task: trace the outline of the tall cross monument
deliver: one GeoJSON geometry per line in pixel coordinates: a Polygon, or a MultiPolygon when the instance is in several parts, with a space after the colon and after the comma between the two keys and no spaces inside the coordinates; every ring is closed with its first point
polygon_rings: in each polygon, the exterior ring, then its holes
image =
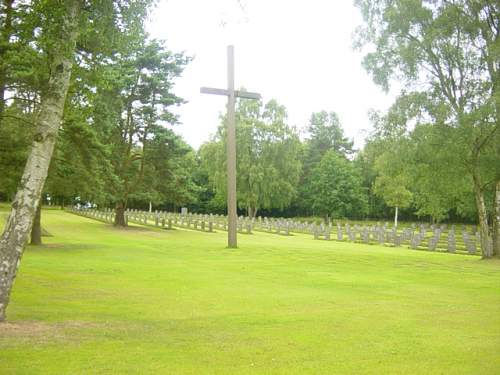
{"type": "Polygon", "coordinates": [[[257,93],[245,92],[234,89],[234,46],[230,45],[227,48],[227,57],[228,89],[223,89],[203,87],[199,90],[202,93],[228,96],[227,115],[227,198],[228,220],[228,248],[237,248],[237,201],[236,178],[236,140],[235,117],[235,97],[260,100],[261,96],[257,93]]]}

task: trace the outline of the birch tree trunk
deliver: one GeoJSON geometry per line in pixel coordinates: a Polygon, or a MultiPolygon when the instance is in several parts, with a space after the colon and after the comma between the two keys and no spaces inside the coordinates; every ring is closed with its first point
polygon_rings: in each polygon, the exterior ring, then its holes
{"type": "Polygon", "coordinates": [[[476,203],[476,207],[478,212],[478,216],[480,229],[480,243],[482,255],[482,258],[490,258],[491,256],[489,245],[489,231],[488,220],[485,202],[484,197],[484,192],[481,185],[479,176],[476,174],[473,175],[474,185],[474,191],[476,203]]]}
{"type": "Polygon", "coordinates": [[[398,206],[396,206],[395,209],[394,224],[394,226],[397,230],[398,218],[398,206]]]}
{"type": "Polygon", "coordinates": [[[247,209],[247,214],[249,218],[255,218],[258,210],[257,208],[252,206],[248,206],[247,209]]]}
{"type": "Polygon", "coordinates": [[[493,224],[493,230],[492,234],[493,238],[493,252],[496,256],[500,258],[500,179],[496,184],[494,200],[493,224]]]}
{"type": "Polygon", "coordinates": [[[48,87],[41,100],[39,115],[37,121],[37,129],[19,187],[14,200],[10,214],[0,241],[0,322],[6,320],[6,310],[9,300],[11,291],[24,249],[29,237],[35,214],[46,178],[56,139],[57,134],[62,118],[64,106],[70,80],[73,60],[78,32],[78,18],[81,4],[80,0],[68,0],[60,2],[65,8],[60,20],[60,27],[51,44],[49,66],[51,74],[49,78],[48,87]]]}

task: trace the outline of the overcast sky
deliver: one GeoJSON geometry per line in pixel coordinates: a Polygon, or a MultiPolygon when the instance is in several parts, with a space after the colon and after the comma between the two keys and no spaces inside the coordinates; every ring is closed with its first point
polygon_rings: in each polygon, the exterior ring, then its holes
{"type": "Polygon", "coordinates": [[[235,45],[235,86],[261,93],[265,102],[273,98],[287,107],[290,124],[302,128],[306,125],[312,112],[323,110],[334,111],[338,114],[346,134],[355,140],[357,147],[361,146],[370,126],[367,115],[369,109],[385,110],[392,102],[394,97],[386,94],[374,84],[361,65],[361,54],[352,50],[352,34],[357,25],[361,24],[361,16],[351,0],[298,0],[294,1],[278,0],[162,0],[152,15],[147,29],[153,37],[167,40],[167,46],[174,51],[184,51],[195,59],[186,67],[182,77],[176,81],[175,93],[189,102],[176,109],[181,123],[174,128],[196,149],[215,132],[219,122],[219,113],[225,111],[226,98],[219,96],[200,94],[200,86],[223,88],[227,87],[226,48],[229,43],[235,45]]]}

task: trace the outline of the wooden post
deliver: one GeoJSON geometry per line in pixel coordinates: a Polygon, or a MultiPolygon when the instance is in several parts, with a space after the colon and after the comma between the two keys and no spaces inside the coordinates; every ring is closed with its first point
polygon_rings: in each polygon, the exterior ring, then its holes
{"type": "Polygon", "coordinates": [[[260,94],[255,93],[238,91],[234,89],[234,47],[231,45],[227,47],[227,70],[228,86],[227,90],[222,89],[201,87],[200,92],[203,93],[219,95],[224,95],[228,97],[227,116],[227,198],[228,220],[228,248],[237,248],[237,199],[236,176],[236,140],[235,117],[235,97],[251,99],[260,99],[260,94]]]}
{"type": "Polygon", "coordinates": [[[227,129],[227,198],[228,220],[228,248],[237,248],[237,207],[236,172],[236,141],[235,118],[235,103],[234,80],[234,48],[231,44],[227,49],[228,87],[227,129]]]}

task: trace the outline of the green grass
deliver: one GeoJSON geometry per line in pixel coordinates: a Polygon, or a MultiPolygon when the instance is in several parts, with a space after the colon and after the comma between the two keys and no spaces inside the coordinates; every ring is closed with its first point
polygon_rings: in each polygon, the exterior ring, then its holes
{"type": "Polygon", "coordinates": [[[477,257],[426,252],[359,244],[319,241],[300,235],[285,237],[261,233],[239,236],[239,250],[224,249],[226,234],[136,227],[125,230],[56,210],[43,212],[43,224],[53,237],[44,238],[45,246],[27,247],[8,310],[9,324],[0,325],[0,374],[369,374],[500,374],[500,261],[482,261],[477,257]]]}

